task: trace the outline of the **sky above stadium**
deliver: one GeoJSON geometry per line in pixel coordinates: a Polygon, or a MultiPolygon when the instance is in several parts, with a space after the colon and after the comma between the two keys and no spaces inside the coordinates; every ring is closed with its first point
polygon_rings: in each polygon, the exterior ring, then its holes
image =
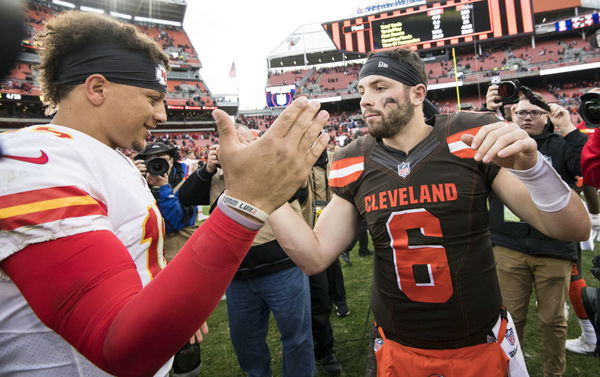
{"type": "Polygon", "coordinates": [[[292,1],[288,0],[272,1],[259,0],[251,1],[188,0],[187,10],[184,22],[184,27],[198,53],[203,66],[200,72],[213,95],[239,93],[240,109],[257,109],[266,106],[264,91],[267,79],[267,55],[303,24],[318,23],[340,19],[354,14],[359,7],[370,4],[370,1],[338,0],[312,0],[292,1]],[[233,61],[236,67],[236,78],[230,78],[230,71],[233,61]]]}

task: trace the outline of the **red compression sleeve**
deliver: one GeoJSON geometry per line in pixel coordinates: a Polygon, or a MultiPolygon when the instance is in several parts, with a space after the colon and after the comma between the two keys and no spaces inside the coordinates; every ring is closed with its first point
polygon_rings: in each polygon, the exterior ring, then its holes
{"type": "Polygon", "coordinates": [[[587,286],[585,279],[581,278],[570,282],[569,290],[569,294],[570,300],[577,317],[581,319],[587,319],[588,316],[583,303],[581,293],[581,289],[587,286]]]}
{"type": "Polygon", "coordinates": [[[0,266],[17,285],[35,312],[43,322],[58,333],[94,363],[109,373],[121,376],[151,376],[192,336],[215,308],[257,233],[241,226],[216,209],[207,221],[199,228],[169,265],[142,290],[140,280],[128,251],[112,233],[104,231],[86,233],[30,246],[0,262],[0,266]]]}
{"type": "Polygon", "coordinates": [[[584,184],[599,188],[600,188],[600,129],[596,129],[584,146],[581,156],[581,169],[584,181],[584,184]]]}

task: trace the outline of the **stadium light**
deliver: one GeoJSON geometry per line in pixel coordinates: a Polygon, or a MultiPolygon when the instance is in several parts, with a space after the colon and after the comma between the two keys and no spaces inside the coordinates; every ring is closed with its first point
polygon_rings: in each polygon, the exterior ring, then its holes
{"type": "Polygon", "coordinates": [[[81,11],[95,13],[104,14],[104,10],[101,9],[84,6],[81,6],[80,9],[81,11]]]}
{"type": "Polygon", "coordinates": [[[111,16],[125,19],[130,20],[132,19],[132,16],[130,15],[117,12],[113,11],[110,11],[110,14],[111,16]]]}
{"type": "Polygon", "coordinates": [[[153,23],[158,24],[162,24],[174,26],[181,26],[181,22],[178,22],[165,20],[136,16],[134,18],[135,21],[153,23]]]}
{"type": "Polygon", "coordinates": [[[71,3],[65,1],[57,0],[53,0],[53,3],[59,5],[66,7],[73,8],[75,8],[75,5],[71,3]]]}

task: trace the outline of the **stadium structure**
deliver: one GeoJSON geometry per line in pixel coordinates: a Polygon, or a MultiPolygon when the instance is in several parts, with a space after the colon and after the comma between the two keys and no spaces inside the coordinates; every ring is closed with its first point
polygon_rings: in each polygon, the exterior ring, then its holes
{"type": "Polygon", "coordinates": [[[590,46],[589,37],[600,27],[598,16],[600,1],[572,0],[389,0],[362,7],[352,16],[318,24],[302,25],[273,50],[268,58],[269,72],[265,93],[269,109],[244,113],[246,121],[252,120],[263,130],[278,112],[295,96],[304,95],[317,98],[322,102],[322,106],[333,114],[329,129],[332,135],[340,144],[350,133],[349,129],[363,127],[359,107],[359,96],[356,89],[358,70],[368,53],[399,47],[415,49],[426,63],[426,70],[429,78],[428,97],[443,112],[462,110],[479,110],[485,102],[485,95],[490,82],[497,80],[516,80],[540,93],[550,102],[557,102],[569,110],[575,123],[580,121],[577,111],[580,95],[588,88],[599,84],[600,50],[590,46]]]}
{"type": "Polygon", "coordinates": [[[42,21],[60,12],[74,10],[102,13],[133,24],[156,41],[170,57],[171,70],[168,75],[168,95],[165,102],[167,111],[168,121],[155,130],[157,139],[167,138],[176,143],[185,151],[203,151],[215,141],[214,122],[210,114],[213,109],[219,108],[234,116],[237,112],[238,105],[236,97],[214,94],[210,90],[201,76],[202,63],[183,26],[187,5],[184,0],[74,0],[70,1],[52,0],[27,0],[25,12],[25,36],[21,44],[21,51],[13,70],[0,83],[0,130],[13,129],[33,124],[48,123],[51,119],[45,116],[40,96],[40,90],[34,65],[40,61],[37,54],[38,48],[32,37],[42,27],[42,21]]]}
{"type": "Polygon", "coordinates": [[[187,6],[185,0],[28,0],[26,16],[27,35],[21,45],[21,53],[13,71],[0,84],[0,128],[5,130],[50,121],[43,113],[34,66],[37,61],[37,47],[30,37],[40,28],[43,20],[59,12],[74,9],[104,13],[133,24],[157,41],[170,56],[172,69],[168,77],[169,92],[166,103],[169,120],[156,130],[153,137],[177,143],[184,152],[193,152],[195,158],[205,158],[208,146],[217,140],[210,111],[221,108],[259,133],[264,131],[293,98],[299,95],[317,98],[332,115],[328,127],[333,140],[342,145],[344,138],[365,126],[360,116],[359,96],[356,90],[358,70],[368,53],[398,47],[415,49],[424,59],[429,80],[428,97],[443,112],[481,108],[488,85],[494,80],[516,80],[542,94],[547,100],[561,104],[571,112],[574,123],[580,120],[577,113],[579,97],[587,88],[599,85],[600,49],[593,48],[588,40],[600,26],[599,14],[600,0],[389,0],[360,7],[354,15],[316,24],[301,25],[289,36],[282,35],[282,41],[267,58],[268,70],[265,87],[266,108],[262,109],[238,111],[237,99],[212,93],[201,76],[201,52],[196,51],[182,26],[187,6]]]}

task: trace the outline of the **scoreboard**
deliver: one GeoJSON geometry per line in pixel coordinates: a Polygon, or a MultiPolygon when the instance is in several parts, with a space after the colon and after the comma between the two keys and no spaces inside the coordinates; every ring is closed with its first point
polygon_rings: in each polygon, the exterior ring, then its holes
{"type": "Polygon", "coordinates": [[[534,31],[532,8],[530,0],[447,0],[426,4],[343,20],[325,23],[322,25],[338,49],[358,53],[363,53],[405,46],[418,49],[448,46],[480,40],[530,33],[534,31]]]}
{"type": "Polygon", "coordinates": [[[419,43],[423,41],[444,40],[466,35],[472,35],[491,31],[488,1],[478,1],[477,2],[434,8],[424,11],[376,20],[371,23],[373,34],[373,44],[375,50],[419,43]]]}

